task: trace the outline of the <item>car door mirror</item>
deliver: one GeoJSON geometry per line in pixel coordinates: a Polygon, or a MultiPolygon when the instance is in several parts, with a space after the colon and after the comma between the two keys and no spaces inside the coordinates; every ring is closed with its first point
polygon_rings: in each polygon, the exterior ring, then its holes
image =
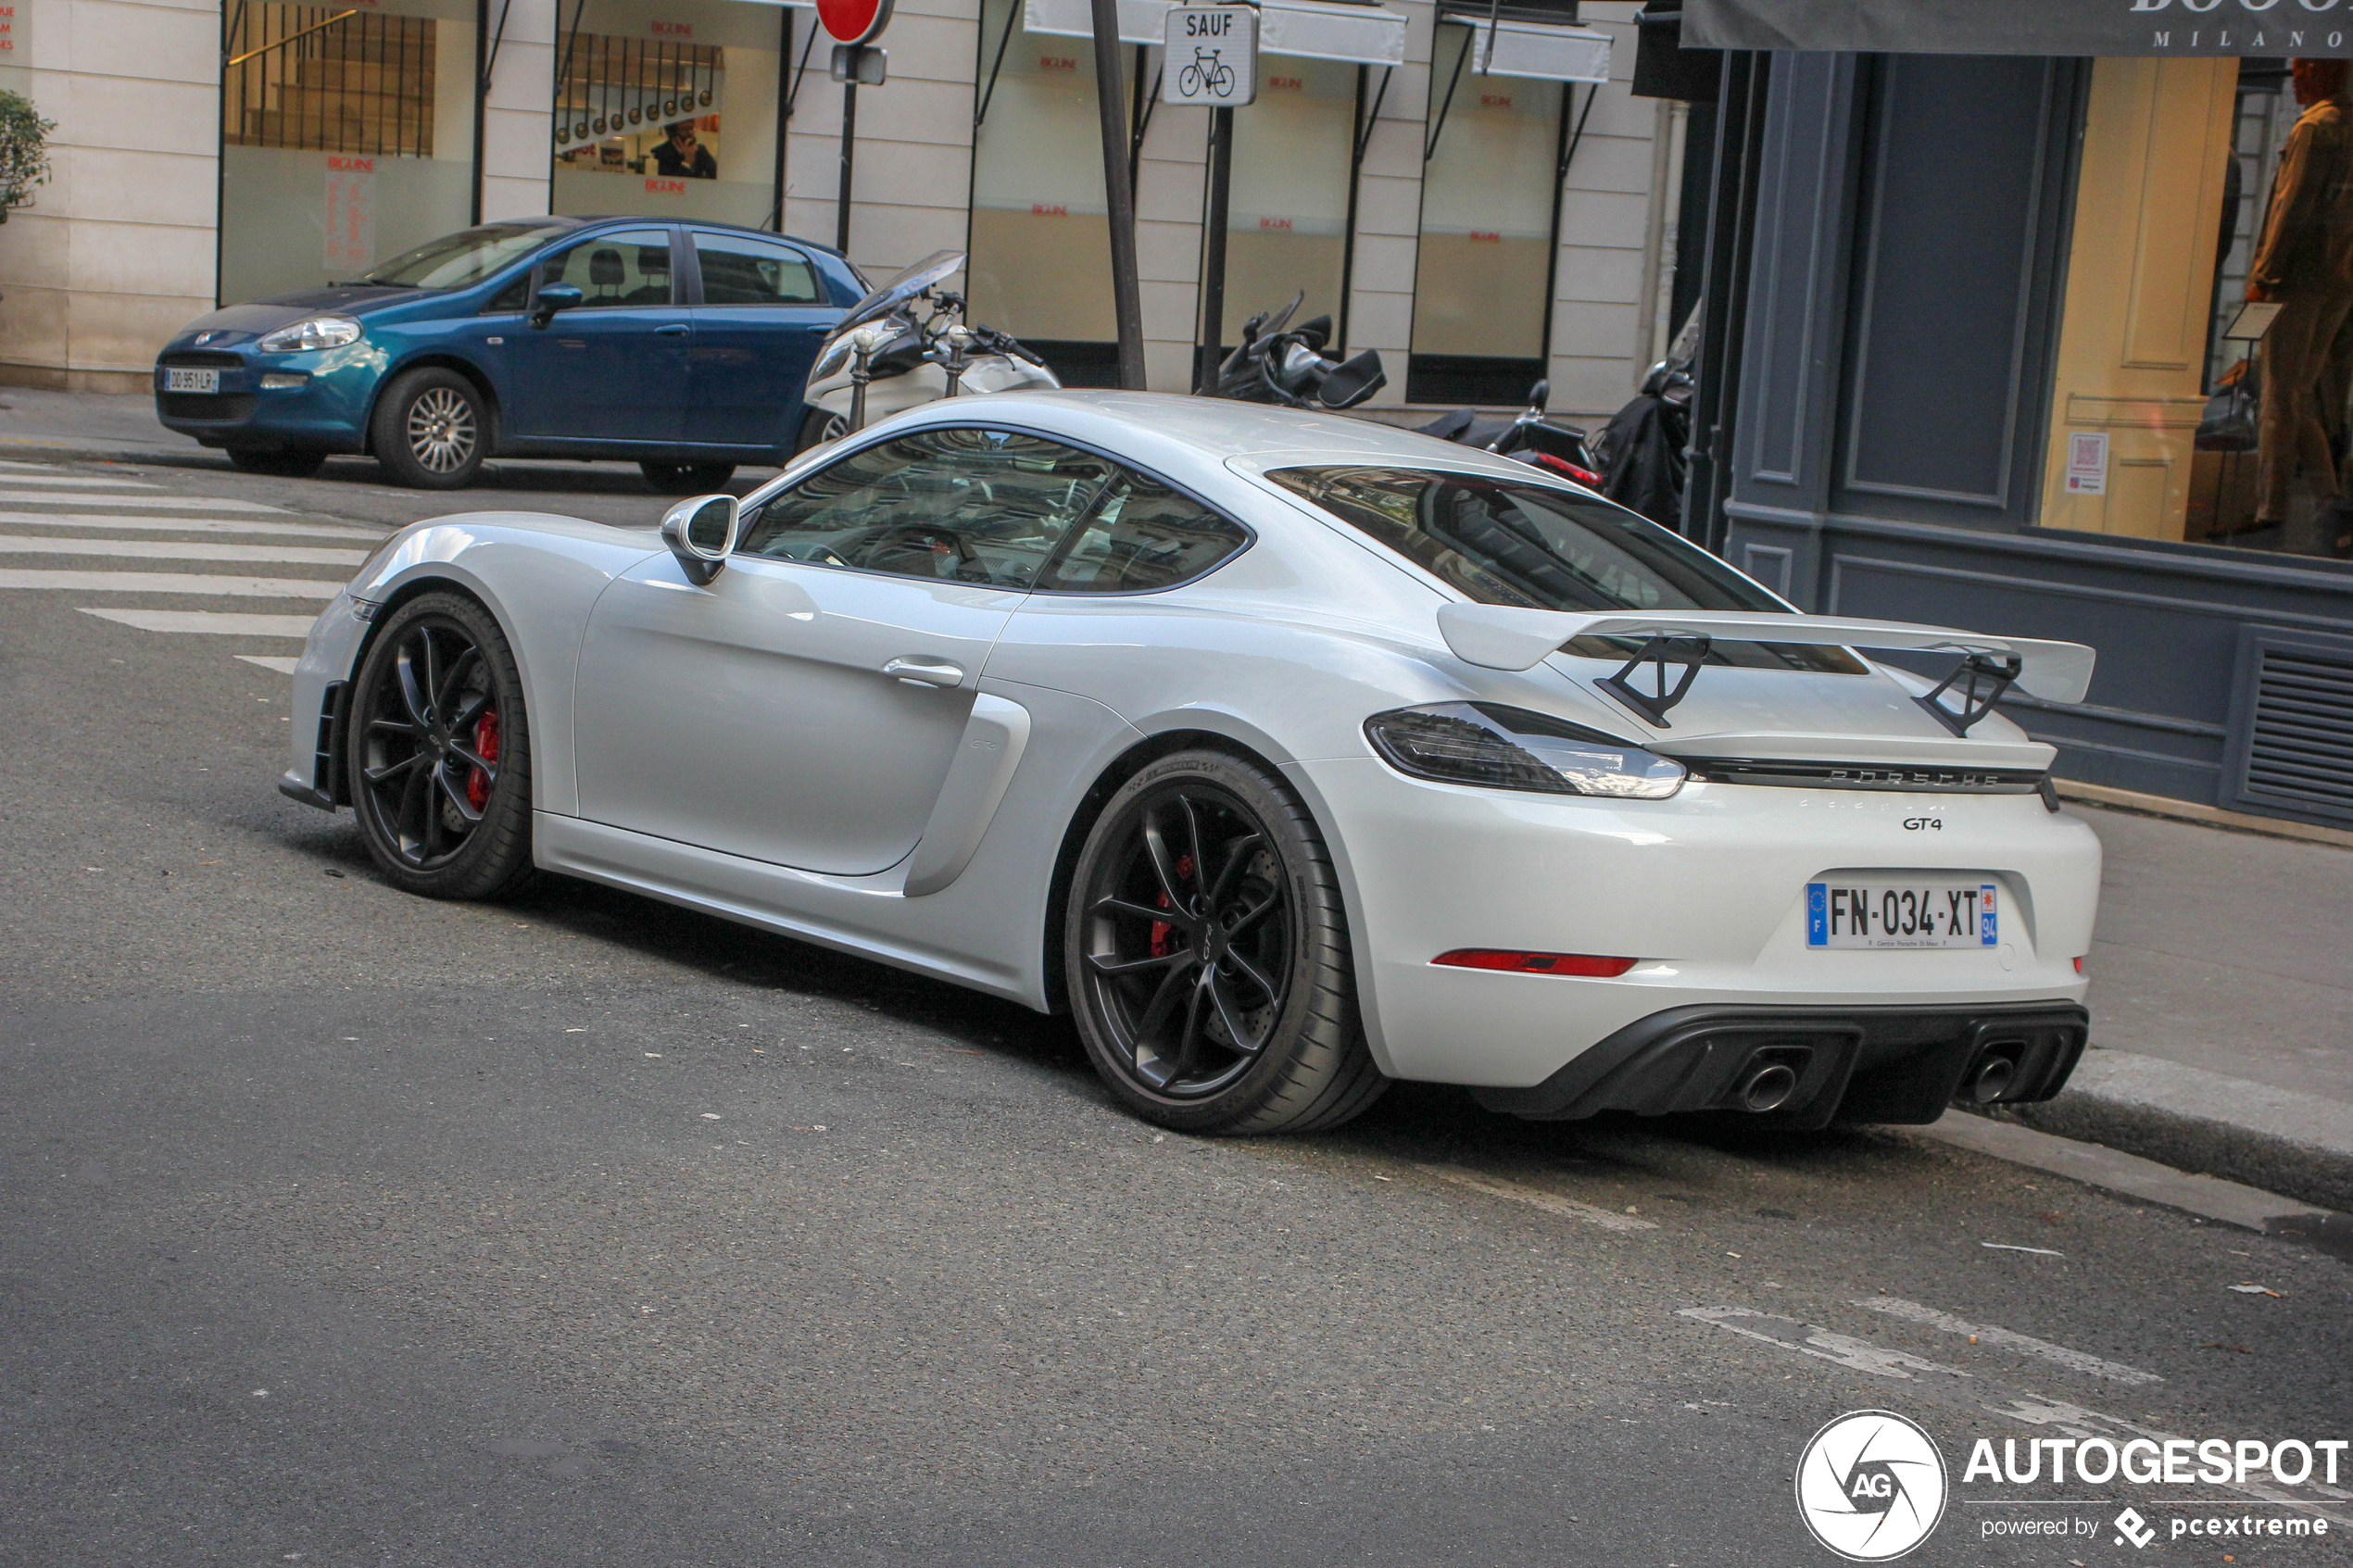
{"type": "Polygon", "coordinates": [[[545,328],[556,312],[576,307],[583,303],[585,295],[581,288],[574,284],[557,282],[545,285],[537,292],[535,307],[531,317],[531,324],[535,328],[545,328]]]}
{"type": "Polygon", "coordinates": [[[692,583],[706,585],[722,571],[735,545],[740,520],[740,502],[730,495],[711,495],[683,500],[666,510],[661,522],[661,536],[692,583]]]}

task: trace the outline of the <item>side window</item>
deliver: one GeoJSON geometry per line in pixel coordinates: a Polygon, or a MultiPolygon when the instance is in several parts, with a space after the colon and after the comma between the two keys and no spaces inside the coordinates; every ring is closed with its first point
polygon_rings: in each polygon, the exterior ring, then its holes
{"type": "Polygon", "coordinates": [[[703,303],[712,306],[810,305],[825,303],[816,273],[805,256],[789,246],[749,237],[696,232],[693,239],[701,276],[703,303]]]}
{"type": "Polygon", "coordinates": [[[1118,473],[1112,462],[1041,438],[1000,431],[957,428],[924,432],[853,453],[769,500],[743,527],[739,553],[898,575],[1028,589],[1071,523],[1084,514],[1118,473]]]}
{"type": "Polygon", "coordinates": [[[519,313],[526,309],[529,302],[531,271],[526,270],[497,291],[483,307],[482,315],[519,313]]]}
{"type": "Polygon", "coordinates": [[[1123,470],[1048,579],[1038,585],[1043,590],[1091,593],[1138,593],[1162,588],[1199,576],[1240,550],[1250,539],[1243,528],[1153,479],[1123,470]]]}
{"type": "Polygon", "coordinates": [[[661,228],[601,234],[579,244],[545,263],[544,283],[568,283],[579,287],[584,294],[583,309],[670,305],[673,300],[670,232],[661,228]]]}

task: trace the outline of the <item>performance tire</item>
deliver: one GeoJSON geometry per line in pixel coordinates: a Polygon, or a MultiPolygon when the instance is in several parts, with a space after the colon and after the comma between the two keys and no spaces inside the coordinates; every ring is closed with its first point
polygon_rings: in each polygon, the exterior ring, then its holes
{"type": "Polygon", "coordinates": [[[1356,1007],[1349,935],[1331,859],[1305,807],[1273,772],[1234,755],[1203,749],[1175,754],[1148,765],[1114,795],[1089,833],[1070,876],[1063,936],[1064,972],[1077,1028],[1095,1068],[1114,1092],[1146,1119],[1183,1132],[1239,1135],[1316,1131],[1339,1126],[1369,1107],[1388,1085],[1369,1056],[1356,1007]]]}
{"type": "Polygon", "coordinates": [[[490,898],[515,891],[531,877],[531,750],[524,694],[511,649],[494,618],[476,602],[459,594],[432,591],[399,607],[372,641],[355,684],[346,740],[346,777],[364,843],[387,882],[408,892],[436,898],[490,898]]]}

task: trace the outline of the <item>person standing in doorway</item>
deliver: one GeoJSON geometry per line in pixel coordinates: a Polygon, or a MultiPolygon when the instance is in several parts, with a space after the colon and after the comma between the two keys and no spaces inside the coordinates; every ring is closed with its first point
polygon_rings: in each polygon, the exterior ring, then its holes
{"type": "Polygon", "coordinates": [[[656,147],[654,157],[658,174],[673,178],[715,179],[717,174],[715,158],[710,150],[698,144],[693,120],[677,121],[667,127],[667,140],[656,147]]]}
{"type": "Polygon", "coordinates": [[[2249,274],[2248,299],[2278,302],[2282,307],[2262,341],[2258,525],[2286,523],[2291,494],[2299,480],[2330,502],[2331,534],[2346,531],[2340,484],[2329,432],[2343,417],[2322,408],[2331,350],[2353,307],[2353,105],[2347,102],[2347,61],[2297,57],[2291,66],[2295,97],[2304,108],[2283,152],[2259,245],[2249,274]]]}

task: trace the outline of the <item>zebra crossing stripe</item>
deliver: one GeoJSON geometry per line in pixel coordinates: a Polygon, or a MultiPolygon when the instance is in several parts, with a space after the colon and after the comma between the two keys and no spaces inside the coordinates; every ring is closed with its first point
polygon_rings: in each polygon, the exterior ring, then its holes
{"type": "Polygon", "coordinates": [[[300,656],[261,656],[247,654],[237,654],[236,658],[245,662],[290,676],[295,673],[300,656]]]}
{"type": "Polygon", "coordinates": [[[145,631],[177,633],[205,633],[306,638],[314,621],[314,617],[228,612],[84,608],[80,613],[145,631]]]}
{"type": "Polygon", "coordinates": [[[367,552],[359,549],[273,545],[247,545],[205,542],[102,539],[0,535],[0,555],[46,554],[93,558],[205,560],[296,564],[359,566],[367,558],[367,552]]]}
{"type": "Polygon", "coordinates": [[[145,482],[74,474],[15,472],[1,476],[9,483],[119,489],[154,490],[160,487],[145,482]]]}
{"type": "Polygon", "coordinates": [[[57,571],[0,568],[0,590],[29,589],[195,595],[227,596],[332,599],[342,589],[339,582],[321,579],[283,579],[164,572],[57,571]]]}
{"type": "Polygon", "coordinates": [[[285,508],[261,503],[210,496],[140,495],[83,492],[70,493],[0,490],[0,504],[68,505],[223,512],[253,512],[288,516],[285,508]]]}
{"type": "Polygon", "coordinates": [[[389,535],[389,530],[378,530],[328,523],[292,523],[210,518],[137,517],[119,514],[66,514],[0,510],[0,524],[110,531],[182,532],[262,535],[359,539],[378,543],[389,535]]]}

